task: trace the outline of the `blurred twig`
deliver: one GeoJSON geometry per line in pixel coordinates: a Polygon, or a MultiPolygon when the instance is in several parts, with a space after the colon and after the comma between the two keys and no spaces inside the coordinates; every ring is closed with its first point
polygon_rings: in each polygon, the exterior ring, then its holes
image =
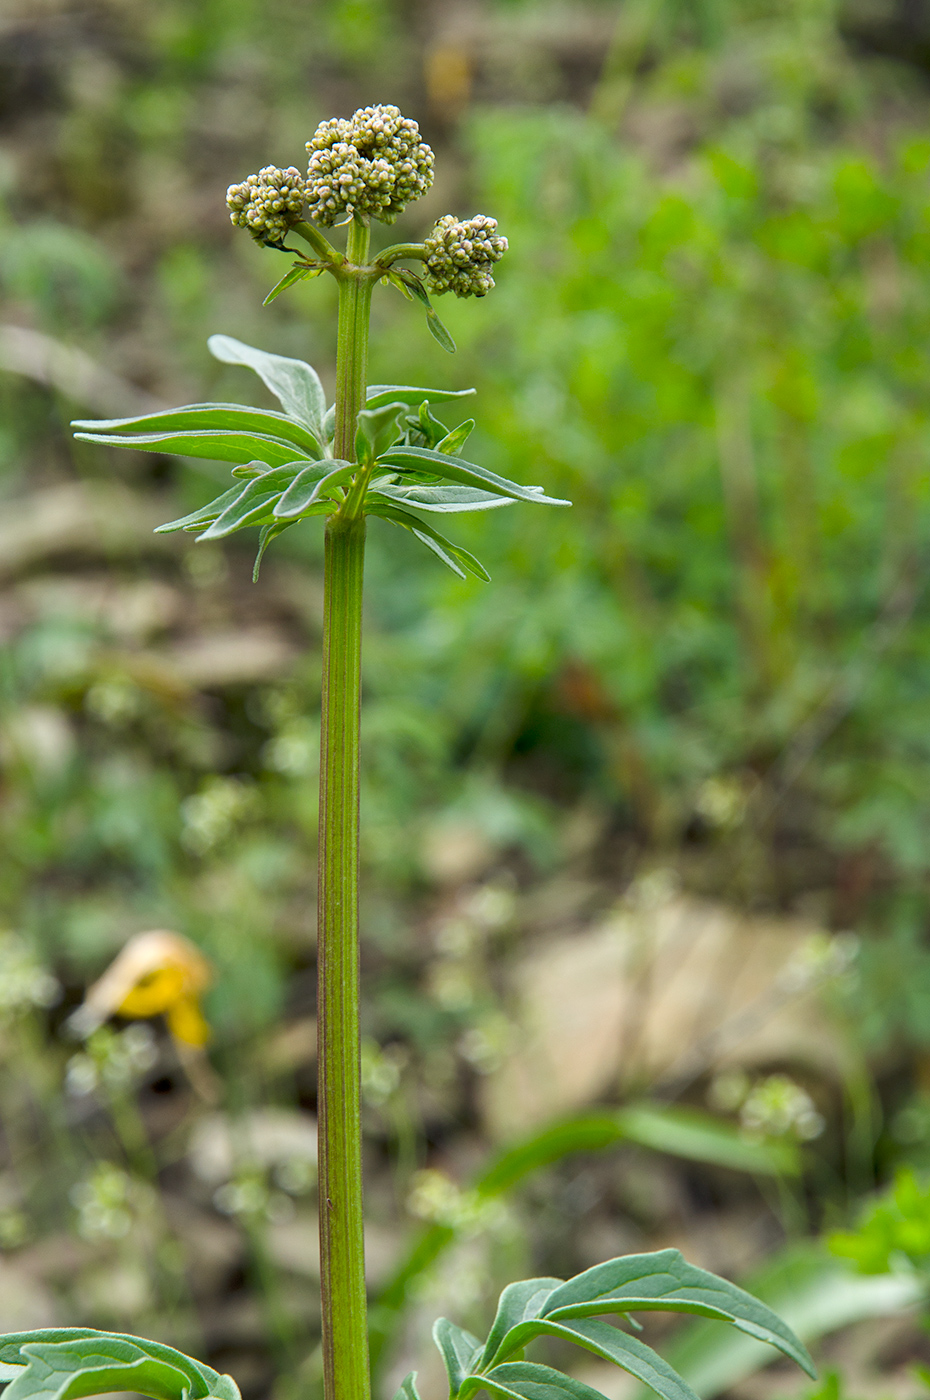
{"type": "Polygon", "coordinates": [[[83,351],[30,328],[0,323],[0,369],[25,376],[104,416],[131,416],[160,410],[164,405],[156,398],[100,365],[83,351]]]}

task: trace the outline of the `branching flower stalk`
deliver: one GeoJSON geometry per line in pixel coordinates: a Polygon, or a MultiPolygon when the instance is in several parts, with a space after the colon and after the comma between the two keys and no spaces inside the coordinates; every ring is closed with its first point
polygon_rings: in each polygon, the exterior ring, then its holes
{"type": "MultiPolygon", "coordinates": [[[[462,458],[472,419],[448,430],[429,407],[473,392],[366,384],[369,313],[374,284],[385,281],[424,308],[430,332],[449,351],[455,346],[431,305],[430,295],[484,296],[494,287],[492,269],[508,248],[492,217],[443,215],[422,244],[398,243],[371,258],[371,219],[389,224],[432,184],[433,154],[415,125],[392,106],[373,106],[321,124],[308,144],[308,174],[268,166],[228,190],[229,216],[261,245],[292,252],[285,240],[295,235],[308,246],[265,300],[324,272],[336,278],[339,294],[335,404],[327,408],[320,379],[309,364],[256,349],[225,335],[212,336],[208,346],[220,361],[251,367],[280,401],[281,411],[209,402],[133,419],[76,423],[78,437],[102,444],[232,462],[234,485],[208,505],[159,529],[193,531],[200,540],[217,540],[249,526],[261,529],[255,572],[270,541],[303,518],[325,518],[325,572],[318,910],[318,999],[322,1325],[325,1400],[367,1400],[370,1393],[363,1244],[360,1097],[358,893],[360,657],[366,516],[375,515],[407,530],[457,574],[489,577],[477,558],[436,531],[429,516],[487,510],[515,503],[569,505],[462,458]],[[338,251],[322,230],[346,225],[345,252],[338,251]]],[[[451,1400],[487,1391],[496,1400],[604,1400],[598,1391],[552,1368],[521,1360],[527,1343],[544,1334],[572,1342],[622,1367],[667,1400],[698,1400],[688,1386],[649,1346],[599,1318],[642,1310],[693,1311],[716,1317],[774,1345],[813,1374],[809,1356],[789,1328],[771,1310],[728,1282],[687,1264],[676,1249],[608,1261],[570,1280],[534,1279],[508,1285],[485,1343],[443,1318],[433,1331],[448,1372],[451,1400]]],[[[137,1338],[77,1328],[0,1336],[0,1380],[10,1379],[9,1400],[100,1394],[124,1388],[160,1400],[238,1400],[236,1383],[173,1349],[137,1338]]],[[[398,1400],[419,1400],[413,1373],[403,1382],[398,1400]]]]}

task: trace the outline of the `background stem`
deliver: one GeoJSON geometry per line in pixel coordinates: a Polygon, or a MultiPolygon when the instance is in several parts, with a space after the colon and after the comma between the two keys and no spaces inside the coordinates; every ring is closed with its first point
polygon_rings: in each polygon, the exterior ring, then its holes
{"type": "MultiPolygon", "coordinates": [[[[319,1151],[322,1336],[325,1400],[366,1400],[370,1393],[364,1260],[360,1104],[358,896],[359,731],[361,616],[365,535],[365,518],[347,519],[337,513],[327,524],[325,551],[318,918],[319,1151]]],[[[369,229],[356,221],[349,227],[348,264],[339,283],[335,453],[354,461],[355,418],[364,401],[371,283],[354,273],[367,260],[369,229]]]]}

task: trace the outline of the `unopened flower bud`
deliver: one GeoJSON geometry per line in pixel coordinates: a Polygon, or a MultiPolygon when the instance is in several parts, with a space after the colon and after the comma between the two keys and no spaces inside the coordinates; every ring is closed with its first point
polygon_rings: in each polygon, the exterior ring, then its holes
{"type": "Polygon", "coordinates": [[[306,196],[304,179],[295,166],[284,170],[269,165],[256,174],[249,175],[244,182],[229,186],[226,198],[232,224],[248,229],[258,243],[280,245],[290,228],[301,219],[306,196]]]}
{"type": "Polygon", "coordinates": [[[434,156],[430,147],[421,141],[417,123],[402,116],[396,105],[378,105],[357,110],[350,119],[335,118],[321,123],[307,147],[310,156],[306,189],[310,217],[320,224],[330,225],[344,215],[363,214],[391,224],[408,203],[424,194],[432,185],[434,156]]]}
{"type": "Polygon", "coordinates": [[[495,286],[491,271],[491,266],[501,258],[508,247],[507,239],[497,234],[497,220],[480,214],[469,220],[459,221],[454,215],[444,215],[424,242],[428,253],[426,260],[427,286],[436,295],[452,290],[458,297],[485,296],[495,286]]]}

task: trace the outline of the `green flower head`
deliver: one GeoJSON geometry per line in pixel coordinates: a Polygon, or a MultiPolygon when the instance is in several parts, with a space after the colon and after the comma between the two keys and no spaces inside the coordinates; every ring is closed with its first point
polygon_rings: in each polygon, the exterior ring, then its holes
{"type": "Polygon", "coordinates": [[[294,166],[284,170],[269,165],[239,184],[229,185],[226,198],[232,224],[248,229],[258,243],[280,245],[290,228],[301,219],[303,206],[306,197],[303,176],[294,166]]]}
{"type": "Polygon", "coordinates": [[[390,225],[407,204],[423,195],[432,185],[434,156],[430,147],[421,141],[417,123],[402,116],[396,105],[378,105],[360,109],[349,119],[336,118],[322,122],[307,147],[310,158],[306,186],[310,217],[320,224],[331,225],[343,216],[368,215],[390,225]]]}
{"type": "Polygon", "coordinates": [[[470,220],[459,221],[454,215],[445,215],[437,223],[425,241],[427,285],[430,291],[436,294],[452,291],[457,297],[485,296],[495,286],[491,271],[491,266],[501,258],[508,247],[507,239],[497,234],[497,220],[484,215],[477,215],[470,220]]]}

